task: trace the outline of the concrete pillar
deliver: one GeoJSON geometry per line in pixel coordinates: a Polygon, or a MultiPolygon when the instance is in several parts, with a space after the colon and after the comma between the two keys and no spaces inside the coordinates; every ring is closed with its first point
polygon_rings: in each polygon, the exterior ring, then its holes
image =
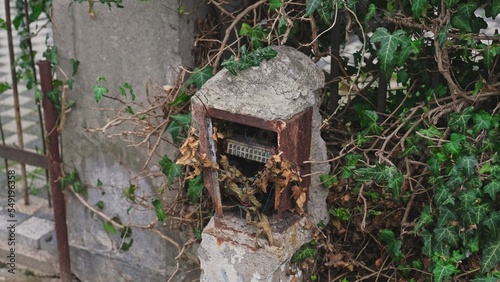
{"type": "MultiPolygon", "coordinates": [[[[325,143],[320,136],[321,117],[318,108],[317,90],[324,85],[324,75],[309,58],[291,47],[274,47],[278,53],[276,57],[262,63],[258,66],[239,72],[234,76],[225,70],[221,71],[204,85],[192,100],[193,111],[200,110],[207,111],[202,114],[193,113],[199,129],[200,147],[203,151],[202,138],[211,138],[212,134],[200,132],[208,128],[203,124],[208,119],[232,117],[228,122],[236,122],[235,127],[248,126],[278,131],[278,137],[292,125],[294,118],[307,116],[310,120],[303,123],[311,126],[313,130],[297,128],[286,134],[287,138],[295,138],[304,140],[304,144],[286,140],[278,140],[277,147],[286,156],[288,151],[311,151],[306,159],[321,161],[327,159],[325,143]],[[300,115],[312,111],[312,115],[300,115]],[[296,148],[286,148],[291,145],[300,147],[296,148]],[[300,136],[307,133],[311,136],[300,136]],[[309,146],[304,149],[299,146],[309,146]]],[[[273,245],[263,236],[258,236],[261,230],[249,223],[238,213],[220,212],[218,217],[214,216],[202,234],[202,242],[198,252],[202,269],[201,281],[287,281],[291,279],[287,274],[290,259],[300,246],[311,240],[314,226],[321,221],[327,222],[328,218],[326,199],[328,192],[319,182],[319,175],[328,173],[329,164],[311,164],[310,170],[313,174],[306,182],[309,187],[306,205],[305,214],[284,213],[280,219],[278,211],[270,215],[269,220],[272,231],[273,245]]],[[[303,163],[297,163],[297,167],[309,167],[303,163]]],[[[216,190],[223,184],[213,185],[212,189],[216,190]]],[[[205,185],[211,185],[210,179],[205,179],[205,185]]],[[[289,156],[301,156],[290,152],[289,156]]],[[[207,155],[211,154],[211,150],[207,150],[207,155]]],[[[218,128],[219,133],[225,128],[218,128]]],[[[220,187],[221,196],[224,188],[220,187]]]]}
{"type": "MultiPolygon", "coordinates": [[[[192,52],[196,16],[202,12],[199,1],[193,0],[183,1],[184,10],[190,15],[178,15],[178,0],[151,0],[147,1],[123,0],[123,8],[109,7],[94,0],[95,17],[90,17],[87,0],[80,4],[65,0],[54,0],[52,13],[55,44],[58,48],[59,60],[67,73],[71,73],[70,57],[80,61],[78,72],[75,77],[74,90],[69,92],[69,99],[75,100],[76,104],[68,115],[66,125],[62,134],[63,156],[66,172],[77,168],[83,183],[88,186],[87,202],[93,206],[99,201],[104,202],[104,213],[112,217],[117,216],[125,224],[147,224],[155,220],[154,212],[141,209],[128,210],[130,205],[122,195],[122,189],[130,185],[129,179],[141,171],[146,159],[145,147],[130,147],[119,138],[109,139],[106,134],[91,132],[85,129],[102,127],[114,113],[97,108],[119,108],[123,106],[117,102],[104,99],[96,105],[92,89],[98,76],[106,77],[111,96],[117,94],[120,86],[127,82],[132,85],[139,101],[145,98],[145,83],[149,80],[161,86],[173,83],[180,66],[192,66],[193,61],[192,52]],[[104,184],[102,189],[96,189],[98,178],[104,184]]],[[[128,252],[118,251],[119,235],[110,235],[104,230],[102,220],[89,212],[71,193],[66,193],[69,236],[71,248],[72,270],[83,281],[166,281],[175,268],[178,250],[155,234],[133,228],[134,244],[128,252]]],[[[140,182],[139,194],[154,195],[159,186],[148,179],[140,182]]],[[[160,154],[167,153],[172,159],[176,151],[172,145],[162,143],[160,154]]],[[[161,230],[182,244],[182,233],[163,228],[161,230]]],[[[181,273],[174,281],[181,281],[190,275],[197,276],[196,272],[181,273]]],[[[157,159],[153,159],[152,164],[157,163],[157,159]]]]}

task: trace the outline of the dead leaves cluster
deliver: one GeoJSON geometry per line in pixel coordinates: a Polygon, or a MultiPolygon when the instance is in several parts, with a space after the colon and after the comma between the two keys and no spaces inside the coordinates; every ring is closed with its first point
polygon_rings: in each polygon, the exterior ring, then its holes
{"type": "Polygon", "coordinates": [[[272,229],[267,216],[264,214],[259,213],[259,212],[255,207],[251,207],[246,209],[247,213],[246,214],[246,219],[247,223],[254,225],[258,228],[259,231],[257,232],[256,241],[256,246],[258,246],[258,242],[257,241],[260,235],[265,235],[269,241],[269,245],[272,246],[274,245],[273,237],[272,233],[272,229]],[[257,216],[257,220],[252,219],[253,215],[257,216]]]}
{"type": "Polygon", "coordinates": [[[181,156],[176,162],[177,165],[185,165],[191,167],[193,170],[189,172],[185,179],[191,179],[197,176],[202,172],[202,168],[214,167],[214,163],[209,159],[208,159],[206,154],[200,154],[198,149],[199,147],[199,142],[198,138],[194,134],[194,130],[190,130],[189,136],[183,144],[179,149],[181,156]]]}
{"type": "Polygon", "coordinates": [[[256,192],[258,192],[253,186],[251,179],[247,177],[240,171],[234,166],[230,165],[227,156],[222,155],[219,162],[222,168],[219,179],[221,183],[225,183],[224,188],[225,192],[230,195],[237,197],[244,205],[250,205],[259,209],[262,205],[255,196],[256,192]]]}
{"type": "Polygon", "coordinates": [[[267,192],[267,187],[269,183],[273,183],[275,190],[275,204],[274,202],[275,209],[278,209],[280,205],[280,195],[290,184],[294,184],[292,187],[292,196],[296,203],[296,207],[295,211],[301,215],[304,213],[304,207],[307,197],[307,187],[301,187],[297,185],[302,181],[296,166],[291,162],[281,157],[281,153],[274,155],[266,162],[265,169],[257,174],[256,184],[263,192],[267,192]]]}

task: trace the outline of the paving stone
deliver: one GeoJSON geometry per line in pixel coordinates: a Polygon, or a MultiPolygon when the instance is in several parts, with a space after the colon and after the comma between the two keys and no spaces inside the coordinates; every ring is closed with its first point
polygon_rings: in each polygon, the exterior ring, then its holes
{"type": "MultiPolygon", "coordinates": [[[[34,141],[38,139],[39,137],[34,135],[28,134],[23,134],[23,143],[26,144],[34,141]]],[[[7,145],[18,144],[18,139],[17,135],[12,135],[7,138],[6,139],[5,141],[7,145]]]]}
{"type": "Polygon", "coordinates": [[[17,221],[11,223],[16,223],[16,227],[17,226],[25,221],[30,217],[29,215],[18,212],[15,214],[15,218],[10,218],[7,213],[6,208],[2,208],[0,216],[0,232],[1,236],[8,233],[7,227],[10,225],[8,220],[12,220],[13,219],[17,221]]]}
{"type": "Polygon", "coordinates": [[[24,205],[24,204],[20,199],[19,201],[16,205],[18,211],[25,214],[32,215],[39,211],[41,209],[46,206],[48,206],[48,202],[47,200],[40,197],[35,196],[31,195],[29,199],[30,199],[30,204],[28,205],[24,205]]]}
{"type": "MultiPolygon", "coordinates": [[[[14,120],[10,121],[12,122],[4,123],[2,124],[4,130],[8,130],[14,132],[16,132],[17,128],[16,121],[14,120]]],[[[24,131],[36,124],[36,122],[32,121],[30,121],[22,120],[21,123],[23,131],[24,131]]]]}
{"type": "Polygon", "coordinates": [[[16,239],[20,245],[30,247],[37,250],[40,249],[41,241],[54,232],[54,222],[36,217],[31,217],[22,223],[17,227],[16,234],[16,239]]]}

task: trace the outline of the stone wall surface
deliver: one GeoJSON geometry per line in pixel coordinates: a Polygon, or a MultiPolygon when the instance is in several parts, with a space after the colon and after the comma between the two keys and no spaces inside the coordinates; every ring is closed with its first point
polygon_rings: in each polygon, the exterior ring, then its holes
{"type": "MultiPolygon", "coordinates": [[[[87,1],[80,4],[64,0],[53,0],[53,24],[55,44],[58,48],[59,60],[65,70],[72,70],[68,59],[73,58],[80,61],[73,90],[69,92],[69,99],[75,100],[76,104],[67,117],[65,129],[62,134],[63,156],[66,172],[77,168],[83,183],[88,186],[87,202],[93,207],[99,200],[104,202],[104,212],[111,217],[119,217],[122,223],[145,225],[155,220],[154,214],[144,209],[127,210],[130,206],[122,195],[122,188],[130,186],[129,179],[141,171],[147,156],[146,150],[142,147],[127,147],[128,143],[118,138],[109,139],[107,135],[119,131],[91,132],[87,129],[102,127],[116,113],[101,109],[109,108],[120,109],[122,105],[109,99],[103,99],[97,105],[92,89],[98,76],[106,77],[110,97],[119,93],[119,87],[126,82],[132,85],[139,101],[145,99],[145,83],[149,80],[159,85],[173,84],[180,66],[191,66],[193,61],[191,53],[193,42],[196,16],[203,12],[203,8],[197,0],[183,1],[184,10],[190,15],[178,15],[178,0],[152,0],[146,1],[124,0],[122,9],[94,2],[95,16],[90,16],[87,1]],[[103,182],[102,190],[95,187],[98,179],[103,182]]],[[[109,235],[103,228],[103,221],[91,213],[71,193],[66,193],[66,205],[73,272],[83,281],[166,281],[175,268],[178,250],[154,233],[133,229],[134,246],[127,252],[118,252],[119,235],[109,235]]],[[[154,195],[159,184],[149,180],[140,181],[139,194],[154,195]]],[[[173,159],[175,147],[162,142],[160,156],[165,153],[173,159]]],[[[166,234],[181,243],[182,234],[177,231],[167,230],[166,234]]],[[[181,274],[174,281],[191,280],[181,274]]],[[[191,277],[198,277],[196,271],[190,271],[191,277]]]]}

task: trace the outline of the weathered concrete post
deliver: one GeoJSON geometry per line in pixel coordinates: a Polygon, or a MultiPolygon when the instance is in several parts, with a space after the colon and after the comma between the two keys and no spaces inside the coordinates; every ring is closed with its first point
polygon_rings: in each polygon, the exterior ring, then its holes
{"type": "MultiPolygon", "coordinates": [[[[270,246],[266,240],[258,238],[260,247],[256,246],[256,237],[259,230],[253,225],[248,224],[239,213],[222,213],[223,191],[217,191],[219,184],[215,175],[209,169],[204,171],[205,184],[214,198],[216,214],[202,233],[202,241],[199,251],[203,281],[287,281],[292,278],[287,275],[287,265],[291,257],[300,246],[311,240],[312,228],[315,224],[328,219],[326,204],[327,190],[320,183],[317,173],[328,173],[328,164],[305,163],[306,160],[326,160],[326,147],[320,135],[321,118],[318,111],[317,90],[324,85],[324,75],[309,58],[291,47],[274,47],[279,55],[268,61],[263,61],[260,66],[239,72],[235,77],[224,69],[207,82],[192,100],[193,118],[198,129],[201,150],[213,158],[218,147],[212,144],[212,123],[218,121],[219,125],[234,127],[233,131],[262,135],[275,142],[269,145],[282,152],[285,157],[294,161],[304,176],[301,185],[309,186],[305,214],[301,216],[285,211],[293,206],[285,204],[290,201],[291,194],[283,193],[276,211],[270,216],[269,220],[273,233],[274,244],[270,246]]],[[[233,159],[245,163],[241,166],[250,165],[245,159],[257,162],[261,161],[261,156],[270,156],[262,140],[248,148],[243,148],[250,142],[246,136],[241,142],[230,140],[224,142],[236,144],[234,148],[242,152],[227,152],[236,155],[233,159]]]]}
{"type": "MultiPolygon", "coordinates": [[[[191,66],[194,60],[192,55],[196,18],[205,8],[199,0],[189,0],[181,2],[187,14],[178,14],[178,0],[151,0],[147,1],[125,0],[121,3],[125,8],[110,7],[97,1],[93,3],[94,15],[89,15],[89,4],[86,0],[80,4],[65,0],[53,0],[53,10],[54,42],[58,48],[59,61],[69,75],[72,68],[68,60],[72,58],[80,62],[73,89],[68,94],[68,100],[75,100],[76,104],[67,116],[66,125],[62,133],[63,159],[67,173],[75,168],[79,173],[82,183],[88,187],[88,195],[84,198],[91,207],[101,200],[104,204],[103,213],[111,217],[118,217],[123,224],[144,226],[156,220],[154,212],[141,208],[128,209],[132,206],[122,195],[122,189],[131,186],[130,179],[142,171],[147,157],[147,150],[142,147],[131,147],[120,138],[108,138],[107,134],[93,133],[86,129],[103,127],[116,113],[99,109],[106,108],[118,109],[122,106],[109,99],[102,99],[97,105],[92,89],[98,76],[106,77],[110,96],[119,93],[119,87],[125,83],[132,85],[139,102],[146,99],[145,83],[150,81],[158,85],[174,84],[180,66],[191,66]],[[102,187],[95,187],[98,180],[103,182],[102,187]]],[[[127,252],[119,250],[120,234],[108,234],[103,227],[103,219],[90,212],[73,194],[68,194],[67,205],[68,231],[71,255],[71,267],[74,274],[82,281],[167,281],[177,268],[178,246],[161,238],[158,234],[139,228],[132,228],[133,246],[127,252]]],[[[184,260],[172,281],[187,281],[199,275],[195,271],[188,271],[195,267],[184,260]]],[[[138,195],[156,195],[160,183],[147,178],[138,182],[138,195]]],[[[159,224],[155,227],[181,245],[185,242],[187,236],[175,230],[159,224]]],[[[159,156],[166,154],[173,159],[178,149],[166,142],[160,145],[159,156]]],[[[163,193],[165,202],[175,195],[163,193]]],[[[153,158],[150,167],[159,161],[153,158]]],[[[165,132],[164,138],[169,138],[165,132]]]]}

